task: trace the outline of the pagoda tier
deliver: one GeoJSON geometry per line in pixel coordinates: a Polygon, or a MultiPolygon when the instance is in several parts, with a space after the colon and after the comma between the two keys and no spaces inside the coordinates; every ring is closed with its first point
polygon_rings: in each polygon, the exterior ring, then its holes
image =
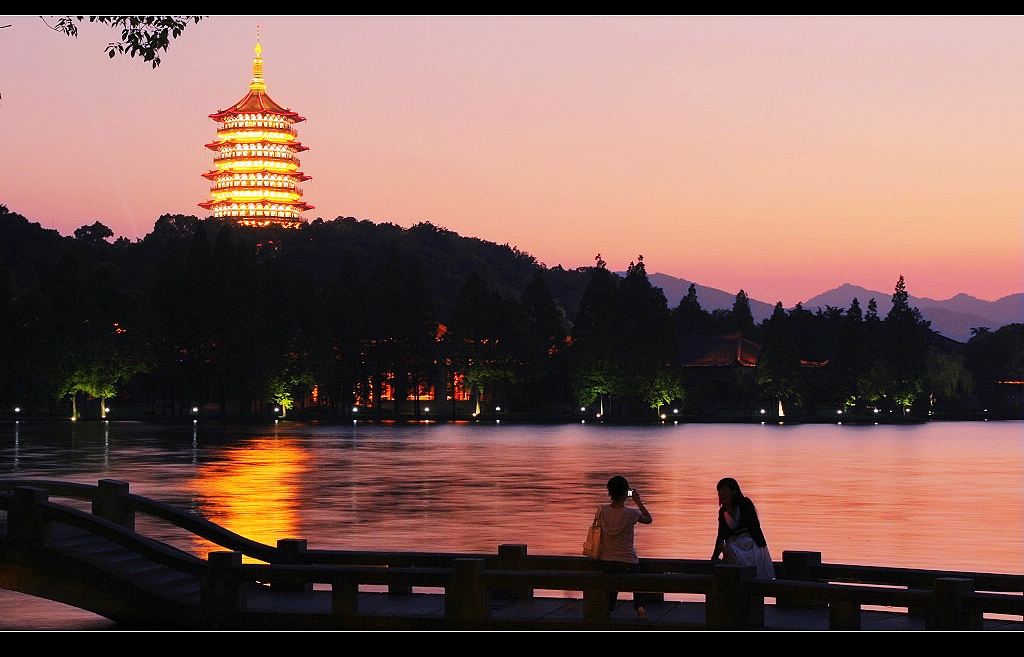
{"type": "Polygon", "coordinates": [[[314,207],[302,201],[303,189],[297,184],[311,178],[299,170],[300,162],[295,154],[309,149],[298,141],[294,124],[306,120],[301,115],[276,103],[267,95],[262,73],[261,45],[257,36],[252,79],[248,93],[230,108],[210,114],[211,119],[221,123],[215,141],[204,145],[216,153],[213,169],[201,175],[212,182],[210,199],[197,204],[219,218],[230,220],[242,226],[278,226],[295,229],[306,222],[299,214],[314,207]]]}

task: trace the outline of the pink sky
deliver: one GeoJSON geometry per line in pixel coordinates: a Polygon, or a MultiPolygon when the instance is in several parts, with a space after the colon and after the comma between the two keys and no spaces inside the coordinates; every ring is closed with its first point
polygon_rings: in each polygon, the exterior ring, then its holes
{"type": "Polygon", "coordinates": [[[132,241],[148,234],[162,213],[207,216],[197,204],[208,199],[213,153],[205,148],[219,125],[207,116],[238,101],[248,91],[258,24],[270,98],[308,118],[296,126],[304,152],[306,219],[348,217],[406,227],[426,221],[461,234],[516,247],[549,266],[589,267],[599,252],[612,270],[623,270],[641,254],[647,269],[787,307],[845,283],[890,293],[902,274],[910,295],[943,300],[961,292],[989,301],[1024,291],[1024,18],[1019,16],[845,17],[780,16],[213,16],[187,28],[164,55],[161,67],[103,51],[118,33],[96,24],[83,24],[76,40],[49,30],[37,16],[1,16],[0,42],[0,204],[66,236],[98,220],[132,241]]]}

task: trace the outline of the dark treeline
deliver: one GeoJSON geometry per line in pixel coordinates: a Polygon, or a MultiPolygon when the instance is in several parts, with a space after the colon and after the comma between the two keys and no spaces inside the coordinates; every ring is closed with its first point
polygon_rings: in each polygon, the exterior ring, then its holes
{"type": "Polygon", "coordinates": [[[662,290],[650,284],[641,255],[622,277],[608,270],[598,254],[594,266],[572,270],[546,267],[518,249],[465,237],[424,222],[408,229],[349,218],[313,221],[297,230],[243,228],[193,216],[161,215],[148,236],[132,243],[98,222],[65,237],[0,206],[0,383],[1,417],[99,417],[124,418],[211,416],[340,419],[467,419],[473,417],[542,421],[602,419],[630,422],[776,419],[782,409],[787,420],[893,421],[1024,417],[1024,324],[977,330],[966,344],[943,338],[909,303],[902,276],[895,284],[890,313],[879,317],[874,298],[813,312],[777,304],[771,316],[757,325],[742,289],[731,309],[704,310],[693,286],[676,307],[670,307],[662,290]],[[724,347],[739,356],[721,361],[705,357],[724,347]]]}

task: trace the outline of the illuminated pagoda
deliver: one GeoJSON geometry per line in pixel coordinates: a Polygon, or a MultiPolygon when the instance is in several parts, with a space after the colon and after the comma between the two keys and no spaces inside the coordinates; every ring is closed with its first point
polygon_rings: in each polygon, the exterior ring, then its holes
{"type": "Polygon", "coordinates": [[[293,124],[305,121],[304,117],[276,103],[267,95],[263,75],[262,49],[257,31],[252,80],[247,94],[231,107],[209,115],[211,119],[220,123],[215,141],[205,146],[215,152],[214,169],[201,175],[212,181],[211,198],[197,205],[213,212],[214,217],[232,221],[241,226],[262,227],[275,225],[287,228],[297,228],[306,222],[299,214],[314,207],[302,201],[303,190],[298,184],[311,178],[299,170],[300,162],[295,154],[309,149],[297,141],[297,133],[293,124]]]}

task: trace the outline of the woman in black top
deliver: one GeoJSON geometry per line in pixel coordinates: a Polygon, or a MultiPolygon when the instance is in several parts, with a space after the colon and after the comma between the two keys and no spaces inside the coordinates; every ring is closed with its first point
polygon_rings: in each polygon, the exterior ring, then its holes
{"type": "Polygon", "coordinates": [[[742,494],[738,482],[732,478],[724,478],[719,481],[717,488],[720,506],[718,514],[718,531],[711,561],[715,561],[722,555],[725,563],[755,566],[758,578],[775,578],[774,567],[754,504],[750,499],[742,494]]]}

